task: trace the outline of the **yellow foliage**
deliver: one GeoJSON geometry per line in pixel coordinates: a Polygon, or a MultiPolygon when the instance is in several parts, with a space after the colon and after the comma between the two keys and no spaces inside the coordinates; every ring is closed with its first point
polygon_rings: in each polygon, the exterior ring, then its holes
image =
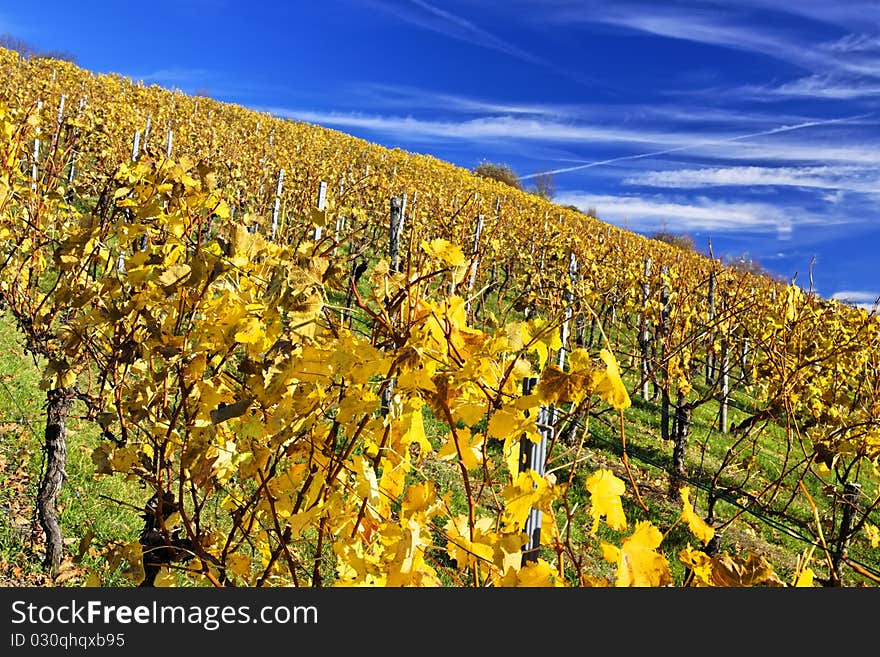
{"type": "Polygon", "coordinates": [[[714,529],[703,520],[695,514],[694,510],[689,498],[690,494],[690,488],[685,486],[681,488],[680,492],[683,508],[681,517],[688,525],[691,531],[704,545],[709,543],[714,536],[714,529]]]}
{"type": "Polygon", "coordinates": [[[668,562],[663,554],[656,551],[663,539],[662,533],[649,521],[640,521],[632,535],[623,541],[621,549],[604,542],[601,545],[605,560],[617,564],[616,587],[659,587],[673,584],[668,562]]]}
{"type": "Polygon", "coordinates": [[[601,517],[605,516],[607,524],[614,530],[624,530],[627,526],[627,521],[620,498],[625,492],[625,483],[609,470],[603,469],[592,474],[586,481],[586,488],[591,496],[591,503],[590,514],[594,520],[591,530],[594,534],[597,531],[601,517]]]}

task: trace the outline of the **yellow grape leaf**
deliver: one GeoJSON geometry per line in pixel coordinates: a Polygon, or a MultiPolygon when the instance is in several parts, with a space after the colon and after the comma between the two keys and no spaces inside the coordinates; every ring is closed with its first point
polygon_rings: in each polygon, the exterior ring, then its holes
{"type": "Polygon", "coordinates": [[[535,393],[544,405],[556,405],[566,402],[578,404],[591,392],[591,382],[586,374],[577,372],[567,373],[562,371],[556,365],[551,365],[543,373],[535,393]]]}
{"type": "Polygon", "coordinates": [[[154,580],[154,586],[159,588],[176,587],[178,583],[178,579],[177,574],[166,566],[162,566],[159,571],[154,580]]]}
{"type": "Polygon", "coordinates": [[[608,561],[616,562],[618,570],[615,587],[656,587],[667,586],[673,582],[668,562],[663,554],[656,551],[663,539],[661,532],[648,521],[640,521],[633,534],[624,540],[620,549],[614,548],[606,543],[602,545],[603,555],[608,561]]]}
{"type": "Polygon", "coordinates": [[[680,562],[684,564],[691,570],[692,576],[691,586],[699,587],[710,586],[712,575],[712,560],[709,555],[689,545],[679,551],[678,557],[680,562]]]}
{"type": "Polygon", "coordinates": [[[255,344],[262,340],[265,336],[263,329],[259,320],[254,317],[248,317],[242,324],[240,330],[235,333],[234,341],[245,344],[255,344]]]}
{"type": "Polygon", "coordinates": [[[486,415],[486,406],[485,402],[470,402],[466,400],[458,400],[452,409],[453,420],[461,420],[467,425],[471,426],[477,424],[486,415]]]}
{"type": "Polygon", "coordinates": [[[872,548],[880,547],[880,530],[876,526],[866,522],[865,529],[872,548]]]}
{"type": "Polygon", "coordinates": [[[315,207],[311,209],[310,216],[310,220],[313,225],[320,227],[325,227],[327,223],[326,210],[320,210],[315,207]]]}
{"type": "Polygon", "coordinates": [[[627,526],[627,521],[620,498],[625,492],[625,483],[613,474],[610,470],[602,469],[591,475],[586,482],[586,488],[591,496],[591,506],[590,513],[594,521],[591,531],[595,533],[599,526],[600,519],[604,514],[607,524],[614,530],[624,530],[627,526]]]}
{"type": "Polygon", "coordinates": [[[455,430],[458,436],[458,449],[454,437],[450,435],[441,449],[437,452],[437,456],[443,460],[450,460],[457,461],[459,456],[458,451],[461,450],[461,460],[464,466],[468,471],[477,468],[481,465],[483,458],[482,452],[483,436],[478,433],[471,436],[468,428],[455,430]]]}
{"type": "Polygon", "coordinates": [[[632,404],[621,378],[618,365],[612,353],[606,349],[602,349],[599,354],[606,366],[605,371],[594,374],[593,378],[594,390],[602,399],[610,404],[617,410],[624,410],[632,404]]]}
{"type": "Polygon", "coordinates": [[[442,238],[438,238],[428,242],[424,240],[421,244],[422,249],[428,254],[441,260],[451,267],[457,267],[465,264],[466,260],[461,247],[442,238]]]}
{"type": "Polygon", "coordinates": [[[107,560],[110,571],[114,571],[118,567],[122,566],[120,572],[124,577],[136,585],[142,583],[145,577],[145,573],[143,565],[143,555],[142,546],[137,540],[126,544],[119,544],[112,547],[107,554],[107,560]]]}
{"type": "Polygon", "coordinates": [[[48,362],[44,370],[40,386],[44,390],[53,390],[73,387],[76,382],[76,372],[66,360],[59,361],[53,360],[48,362]]]}
{"type": "Polygon", "coordinates": [[[796,580],[794,584],[795,587],[813,587],[814,583],[814,571],[810,568],[804,568],[797,576],[796,580]]]}
{"type": "Polygon", "coordinates": [[[521,568],[516,574],[515,586],[522,587],[562,587],[566,586],[565,582],[559,576],[555,566],[540,557],[537,561],[529,563],[521,568]]]}
{"type": "Polygon", "coordinates": [[[769,562],[762,556],[751,553],[744,558],[739,556],[724,553],[714,558],[713,576],[716,581],[723,582],[723,586],[741,586],[745,587],[762,586],[784,586],[783,582],[778,578],[769,562]]]}
{"type": "Polygon", "coordinates": [[[714,529],[702,519],[696,515],[689,499],[690,492],[689,487],[684,486],[680,491],[683,507],[681,518],[687,523],[692,533],[705,545],[714,537],[714,529]]]}
{"type": "Polygon", "coordinates": [[[109,462],[115,472],[128,472],[134,465],[138,463],[138,446],[130,444],[124,447],[115,449],[109,459],[109,462]]]}
{"type": "Polygon", "coordinates": [[[543,371],[549,357],[550,349],[559,350],[562,345],[558,329],[547,330],[548,321],[541,318],[535,318],[519,324],[523,341],[529,345],[528,349],[536,353],[538,360],[538,369],[543,371]]]}
{"type": "Polygon", "coordinates": [[[168,288],[176,286],[184,282],[189,276],[191,272],[191,267],[183,262],[169,266],[157,279],[158,283],[164,287],[168,288]]]}
{"type": "Polygon", "coordinates": [[[408,446],[414,443],[418,444],[422,455],[430,453],[433,448],[427,437],[424,426],[424,422],[421,408],[416,408],[410,412],[402,414],[398,421],[398,425],[402,428],[401,442],[408,446]]]}
{"type": "Polygon", "coordinates": [[[530,511],[533,507],[538,508],[546,504],[547,500],[552,498],[552,492],[544,478],[531,470],[527,470],[518,474],[513,483],[505,488],[502,493],[505,501],[505,508],[503,514],[503,523],[506,530],[513,531],[520,531],[524,528],[530,511]]]}
{"type": "Polygon", "coordinates": [[[521,413],[509,408],[502,408],[493,414],[487,426],[487,432],[488,436],[502,440],[512,435],[517,431],[521,418],[521,413]]]}
{"type": "Polygon", "coordinates": [[[251,560],[249,556],[240,552],[236,552],[228,556],[226,562],[227,570],[233,573],[244,580],[247,581],[250,575],[251,567],[251,560]]]}
{"type": "Polygon", "coordinates": [[[408,486],[404,495],[401,506],[401,515],[406,518],[415,516],[424,517],[430,517],[443,511],[438,502],[436,495],[435,486],[432,481],[425,481],[421,483],[413,484],[408,486]]]}
{"type": "Polygon", "coordinates": [[[781,587],[785,585],[774,572],[772,566],[762,557],[751,552],[745,557],[731,555],[725,552],[713,557],[688,547],[679,552],[680,561],[691,568],[694,573],[696,586],[723,587],[749,587],[760,586],[781,587]]]}

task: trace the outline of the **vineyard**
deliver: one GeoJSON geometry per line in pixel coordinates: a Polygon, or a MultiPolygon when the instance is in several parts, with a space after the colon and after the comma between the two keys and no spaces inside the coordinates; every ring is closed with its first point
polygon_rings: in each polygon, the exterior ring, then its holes
{"type": "Polygon", "coordinates": [[[39,526],[38,563],[56,581],[95,586],[495,586],[876,586],[880,579],[880,324],[873,312],[820,297],[810,289],[726,267],[716,258],[655,241],[425,155],[381,147],[339,132],[111,75],[95,75],[65,61],[0,54],[0,310],[20,352],[3,354],[3,364],[39,365],[39,418],[0,417],[0,465],[30,454],[38,469],[22,494],[39,526]],[[90,470],[77,503],[89,512],[69,527],[70,459],[84,452],[90,470]],[[98,526],[89,517],[124,516],[127,522],[98,526]]]}

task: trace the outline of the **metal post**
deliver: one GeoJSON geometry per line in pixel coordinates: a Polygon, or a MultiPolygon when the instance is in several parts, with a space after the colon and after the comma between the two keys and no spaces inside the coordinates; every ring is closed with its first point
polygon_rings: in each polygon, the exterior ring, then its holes
{"type": "MultiPolygon", "coordinates": [[[[523,435],[520,446],[519,472],[533,471],[540,476],[544,476],[545,470],[546,452],[547,444],[552,438],[554,429],[549,423],[549,409],[545,406],[541,406],[538,413],[537,424],[541,438],[538,445],[523,435]]],[[[525,531],[528,537],[528,542],[523,548],[521,565],[525,566],[530,562],[536,562],[538,558],[542,520],[542,513],[540,509],[531,508],[526,522],[525,531]]],[[[538,380],[535,376],[523,380],[523,394],[527,395],[531,393],[538,380]]]]}
{"type": "Polygon", "coordinates": [[[60,97],[56,126],[56,130],[54,134],[50,151],[54,152],[57,146],[59,139],[62,125],[65,102],[65,96],[63,93],[60,97]]]}
{"type": "Polygon", "coordinates": [[[642,398],[649,399],[650,357],[650,336],[647,317],[647,309],[650,292],[649,278],[651,265],[651,259],[649,258],[644,261],[642,305],[643,309],[640,323],[639,336],[638,340],[641,350],[642,398]]]}
{"type": "Polygon", "coordinates": [[[284,175],[284,168],[280,169],[277,184],[272,218],[271,233],[271,239],[273,240],[276,238],[278,226],[278,221],[280,206],[280,200],[284,175]]]}
{"type": "Polygon", "coordinates": [[[713,385],[715,378],[715,361],[713,347],[714,343],[712,325],[715,315],[715,297],[716,281],[715,272],[711,271],[709,279],[708,300],[708,323],[711,333],[709,333],[710,340],[710,344],[707,351],[705,379],[707,385],[713,385]]]}
{"type": "Polygon", "coordinates": [[[479,243],[484,224],[484,215],[480,214],[477,218],[471,253],[472,259],[468,282],[468,298],[466,304],[466,311],[468,318],[470,315],[471,307],[470,292],[472,292],[474,285],[479,262],[479,243]]]}
{"type": "MultiPolygon", "coordinates": [[[[35,134],[36,136],[34,142],[32,169],[32,189],[36,192],[38,172],[37,164],[39,156],[40,144],[40,140],[38,136],[40,133],[39,123],[35,128],[35,134]]],[[[39,113],[42,108],[42,101],[37,101],[37,112],[39,113]]]]}
{"type": "Polygon", "coordinates": [[[669,299],[669,288],[666,282],[667,265],[661,267],[661,277],[663,284],[660,293],[660,299],[662,306],[659,333],[661,341],[660,346],[660,359],[662,363],[661,400],[661,437],[664,442],[670,439],[670,383],[666,350],[669,327],[670,310],[669,299]]]}
{"type": "Polygon", "coordinates": [[[721,348],[721,397],[719,419],[719,428],[721,433],[728,433],[728,417],[729,395],[729,347],[727,338],[722,339],[721,348]]]}
{"type": "MultiPolygon", "coordinates": [[[[317,204],[317,210],[322,211],[326,208],[327,183],[322,180],[319,184],[317,204]]],[[[313,239],[316,243],[321,239],[323,231],[321,226],[315,226],[313,239]]]]}
{"type": "Polygon", "coordinates": [[[400,242],[403,226],[403,220],[406,204],[406,193],[399,197],[393,197],[390,202],[389,244],[390,271],[395,272],[400,272],[400,242]]]}

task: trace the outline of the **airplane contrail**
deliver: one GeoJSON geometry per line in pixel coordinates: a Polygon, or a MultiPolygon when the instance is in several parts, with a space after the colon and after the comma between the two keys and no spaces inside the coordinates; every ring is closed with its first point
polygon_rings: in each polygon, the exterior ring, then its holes
{"type": "Polygon", "coordinates": [[[520,179],[528,179],[542,175],[566,173],[613,163],[662,155],[694,148],[733,142],[756,137],[777,134],[807,128],[855,120],[865,118],[875,114],[875,111],[863,114],[819,121],[812,121],[789,126],[783,126],[769,130],[717,140],[706,141],[667,149],[591,162],[569,167],[520,176],[520,179]]]}

